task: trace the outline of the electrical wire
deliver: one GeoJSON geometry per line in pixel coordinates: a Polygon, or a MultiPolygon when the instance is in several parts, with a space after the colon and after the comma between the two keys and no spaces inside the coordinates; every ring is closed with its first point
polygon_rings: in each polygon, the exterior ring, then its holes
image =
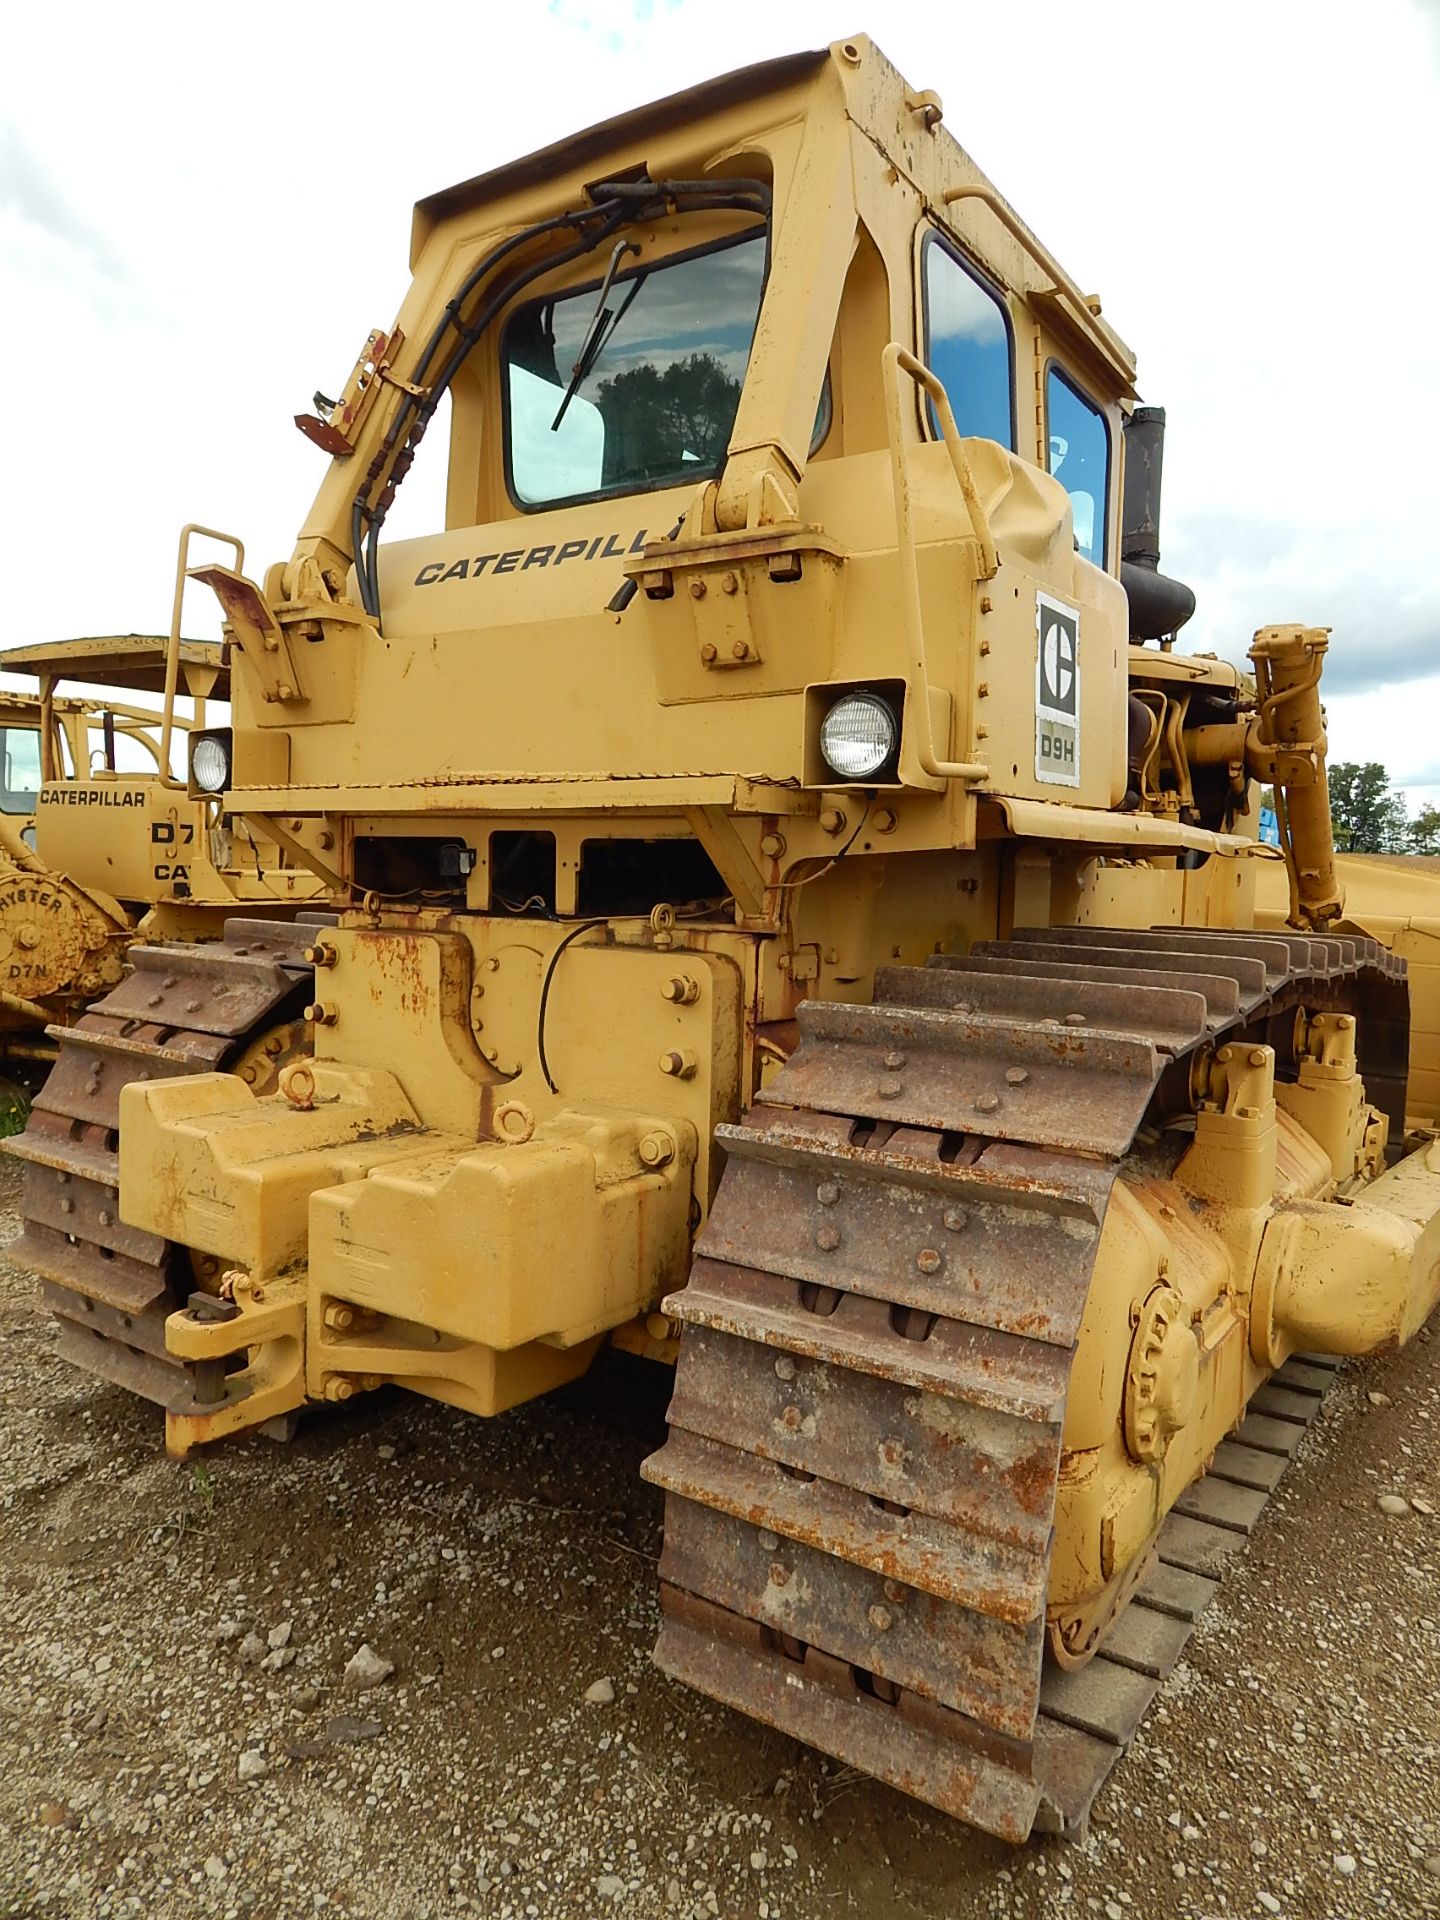
{"type": "Polygon", "coordinates": [[[831,871],[847,854],[865,828],[874,800],[873,795],[867,801],[859,822],[845,843],[822,865],[814,872],[797,881],[782,882],[777,890],[783,892],[796,891],[831,871]]]}
{"type": "Polygon", "coordinates": [[[597,927],[609,927],[609,919],[603,917],[582,922],[568,931],[551,954],[543,979],[539,1000],[537,1026],[537,1054],[542,1073],[549,1090],[553,1093],[560,1091],[550,1072],[545,1043],[545,1030],[548,999],[557,964],[564,951],[583,934],[597,927]]]}

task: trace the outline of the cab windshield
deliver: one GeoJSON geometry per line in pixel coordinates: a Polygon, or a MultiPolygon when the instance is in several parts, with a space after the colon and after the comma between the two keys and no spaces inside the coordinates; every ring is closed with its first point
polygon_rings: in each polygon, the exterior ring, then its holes
{"type": "Polygon", "coordinates": [[[628,494],[708,478],[720,469],[733,427],[759,310],[766,265],[764,229],[697,254],[617,270],[607,283],[521,306],[506,325],[502,342],[507,484],[517,506],[536,507],[616,493],[628,494]]]}

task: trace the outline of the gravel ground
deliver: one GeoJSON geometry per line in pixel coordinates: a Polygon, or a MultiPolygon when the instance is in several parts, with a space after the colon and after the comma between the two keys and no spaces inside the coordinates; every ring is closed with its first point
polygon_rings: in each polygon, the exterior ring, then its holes
{"type": "MultiPolygon", "coordinates": [[[[1440,1341],[1347,1370],[1200,1633],[1098,1803],[1090,1840],[1009,1851],[671,1684],[651,1666],[660,1503],[636,1469],[661,1436],[667,1383],[659,1371],[615,1354],[575,1390],[488,1424],[403,1395],[313,1423],[286,1447],[255,1437],[178,1466],[165,1460],[152,1410],[61,1365],[27,1278],[0,1262],[0,1919],[423,1919],[471,1913],[511,1920],[855,1915],[881,1920],[1101,1914],[1107,1920],[1206,1920],[1263,1914],[1323,1920],[1440,1914],[1440,1516],[1380,1511],[1382,1493],[1440,1506],[1440,1341]],[[356,1691],[344,1671],[364,1646],[387,1677],[356,1691]]],[[[20,1169],[1,1163],[0,1237],[14,1237],[20,1169]]]]}

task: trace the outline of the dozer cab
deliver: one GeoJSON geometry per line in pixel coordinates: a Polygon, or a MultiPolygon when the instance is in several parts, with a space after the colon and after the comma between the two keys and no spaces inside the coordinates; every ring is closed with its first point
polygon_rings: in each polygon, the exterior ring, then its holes
{"type": "Polygon", "coordinates": [[[489,1416],[578,1376],[607,1339],[676,1365],[669,1438],[644,1471],[666,1493],[659,1664],[677,1678],[997,1835],[1076,1823],[1214,1585],[1214,1536],[1236,1544],[1278,1473],[1322,1358],[1272,1387],[1294,1354],[1358,1354],[1408,1339],[1440,1289],[1440,1166],[1432,1136],[1407,1136],[1405,964],[1340,923],[1325,784],[1321,630],[1276,624],[1254,636],[1253,675],[1171,644],[1194,599],[1157,566],[1161,415],[1136,406],[1135,361],[1108,321],[953,141],[940,110],[861,37],[715,81],[419,202],[409,288],[394,323],[370,334],[340,395],[297,423],[329,460],[290,561],[203,570],[226,615],[233,721],[223,808],[307,862],[338,908],[300,954],[237,924],[212,948],[145,948],[107,1008],[118,1080],[118,1177],[82,1124],[27,1151],[30,1221],[72,1202],[66,1246],[26,1240],[83,1363],[154,1394],[174,1453],[388,1383],[489,1416]],[[315,1047],[268,1092],[208,1065],[222,1007],[261,1023],[302,983],[315,1047]],[[1257,782],[1284,795],[1290,903],[1283,929],[1254,930],[1257,782]],[[414,458],[447,464],[445,525],[416,540],[381,538],[414,458]]]}

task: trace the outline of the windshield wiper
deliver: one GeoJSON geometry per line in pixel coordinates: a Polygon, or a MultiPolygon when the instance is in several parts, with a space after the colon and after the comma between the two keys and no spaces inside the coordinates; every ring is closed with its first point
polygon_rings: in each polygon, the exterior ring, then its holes
{"type": "Polygon", "coordinates": [[[618,314],[613,315],[605,303],[612,287],[620,261],[628,253],[639,253],[640,249],[636,243],[620,239],[613,248],[593,315],[572,370],[571,378],[551,427],[552,432],[558,430],[578,389],[598,359],[603,344],[632,302],[644,276],[638,276],[618,314]]]}

